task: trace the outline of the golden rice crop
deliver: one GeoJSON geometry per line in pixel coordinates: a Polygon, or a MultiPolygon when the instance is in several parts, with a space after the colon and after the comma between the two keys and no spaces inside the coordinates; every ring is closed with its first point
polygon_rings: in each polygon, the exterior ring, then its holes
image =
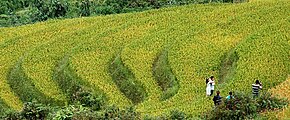
{"type": "Polygon", "coordinates": [[[21,27],[0,29],[0,96],[7,104],[15,109],[20,109],[22,102],[12,91],[6,81],[9,70],[18,60],[23,60],[23,68],[28,76],[39,90],[49,97],[64,101],[66,97],[52,77],[57,62],[65,56],[70,56],[71,64],[77,75],[94,87],[99,88],[103,91],[108,99],[108,103],[123,106],[133,105],[131,101],[127,98],[123,94],[114,83],[108,72],[108,64],[114,55],[121,54],[121,59],[143,85],[148,96],[144,101],[136,106],[137,110],[143,114],[159,115],[177,109],[193,115],[198,115],[212,108],[213,104],[205,94],[205,77],[212,75],[217,77],[216,89],[221,90],[224,97],[229,90],[251,92],[251,84],[256,79],[261,79],[266,90],[284,81],[290,72],[289,57],[290,53],[289,34],[289,18],[285,15],[289,14],[289,1],[269,1],[267,2],[254,2],[238,4],[222,4],[190,5],[136,13],[73,19],[46,22],[21,27]],[[162,92],[152,75],[152,65],[158,53],[164,49],[168,50],[168,61],[180,85],[178,93],[165,101],[159,100],[162,92]],[[235,73],[230,80],[220,84],[218,77],[222,56],[230,51],[234,50],[239,57],[235,73]]]}

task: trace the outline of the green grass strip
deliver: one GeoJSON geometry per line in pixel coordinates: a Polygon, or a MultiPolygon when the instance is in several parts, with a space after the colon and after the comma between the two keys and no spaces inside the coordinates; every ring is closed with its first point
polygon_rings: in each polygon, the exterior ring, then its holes
{"type": "Polygon", "coordinates": [[[3,116],[5,112],[6,111],[10,108],[9,107],[1,98],[0,101],[0,119],[2,115],[3,116]]]}
{"type": "Polygon", "coordinates": [[[66,93],[66,96],[71,99],[69,99],[69,104],[74,104],[72,103],[80,102],[81,104],[88,105],[87,103],[89,102],[90,106],[87,107],[92,107],[96,109],[99,109],[101,106],[102,105],[94,106],[96,104],[93,104],[94,102],[86,100],[85,99],[87,98],[80,98],[83,97],[88,97],[105,100],[106,99],[104,93],[97,87],[92,87],[88,82],[84,80],[76,74],[75,70],[70,66],[70,61],[69,56],[64,56],[58,63],[53,71],[53,80],[57,82],[63,92],[66,93]]]}
{"type": "Polygon", "coordinates": [[[29,102],[34,100],[38,101],[42,103],[59,105],[63,104],[63,101],[60,101],[54,100],[51,98],[45,95],[39,90],[36,88],[34,84],[31,80],[25,73],[22,67],[22,59],[20,59],[9,71],[7,75],[8,81],[8,83],[12,89],[14,93],[16,93],[23,102],[29,102]]]}
{"type": "Polygon", "coordinates": [[[146,97],[147,95],[143,86],[139,81],[137,81],[134,75],[124,64],[121,59],[120,55],[116,55],[109,65],[109,72],[113,80],[123,94],[128,98],[135,104],[141,103],[146,97]]]}
{"type": "Polygon", "coordinates": [[[58,83],[59,87],[63,90],[64,93],[70,94],[71,92],[71,88],[79,85],[80,86],[87,84],[85,82],[81,80],[81,78],[76,75],[73,71],[69,65],[69,57],[67,56],[64,57],[59,61],[55,68],[53,72],[53,80],[54,80],[58,83]]]}
{"type": "Polygon", "coordinates": [[[237,65],[237,62],[239,58],[236,51],[234,50],[236,49],[232,49],[230,50],[224,54],[221,58],[221,62],[219,70],[219,84],[225,83],[226,82],[232,78],[234,76],[237,65]]]}
{"type": "Polygon", "coordinates": [[[176,77],[173,73],[168,61],[168,52],[165,50],[161,51],[155,60],[153,64],[153,75],[158,84],[161,88],[163,92],[162,97],[161,95],[161,100],[165,100],[170,98],[176,94],[178,92],[179,88],[179,83],[176,77]]]}

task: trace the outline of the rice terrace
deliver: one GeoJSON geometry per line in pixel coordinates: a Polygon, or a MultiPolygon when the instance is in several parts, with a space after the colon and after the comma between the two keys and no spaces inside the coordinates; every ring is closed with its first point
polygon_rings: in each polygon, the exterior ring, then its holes
{"type": "MultiPolygon", "coordinates": [[[[209,0],[211,2],[180,4],[169,6],[159,4],[159,8],[129,11],[134,7],[127,7],[128,12],[113,12],[109,14],[80,12],[82,14],[71,17],[62,17],[58,15],[71,15],[75,13],[56,11],[53,17],[49,16],[45,19],[39,19],[33,22],[11,22],[4,8],[0,8],[0,119],[14,120],[23,119],[33,120],[38,119],[73,120],[120,119],[144,119],[161,120],[165,119],[222,120],[254,119],[261,120],[267,119],[290,120],[290,114],[290,0],[251,0],[243,2],[213,2],[209,0]],[[212,96],[206,96],[206,77],[215,76],[215,88],[212,96]],[[262,88],[258,97],[252,97],[252,85],[257,80],[261,80],[262,88]],[[214,105],[213,99],[217,91],[220,91],[222,105],[214,105]],[[232,90],[234,98],[225,99],[232,90]]],[[[15,9],[23,12],[15,12],[15,16],[22,14],[28,9],[35,10],[28,1],[23,8],[15,9]]],[[[94,0],[80,0],[83,6],[88,1],[92,7],[94,0]]],[[[59,1],[58,5],[67,0],[46,0],[50,1],[59,1]]],[[[139,0],[143,1],[163,1],[161,0],[139,0]]],[[[183,1],[181,0],[163,0],[168,1],[183,1]]],[[[107,11],[116,8],[108,7],[107,11]]],[[[74,8],[64,8],[68,11],[74,8]]],[[[27,18],[32,19],[31,15],[27,18]]]]}

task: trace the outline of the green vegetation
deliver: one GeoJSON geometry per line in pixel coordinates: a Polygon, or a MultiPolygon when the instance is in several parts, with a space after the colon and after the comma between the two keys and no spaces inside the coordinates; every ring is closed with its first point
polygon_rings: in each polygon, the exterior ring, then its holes
{"type": "MultiPolygon", "coordinates": [[[[8,74],[8,83],[12,89],[14,93],[16,93],[23,102],[28,102],[34,100],[36,100],[46,104],[57,103],[57,102],[50,98],[46,96],[36,88],[30,78],[28,78],[25,74],[21,65],[22,63],[22,59],[20,59],[11,69],[8,74]]],[[[62,101],[58,101],[59,106],[61,102],[64,102],[62,101]]]]}
{"type": "Polygon", "coordinates": [[[234,98],[230,100],[223,99],[224,103],[218,106],[210,112],[205,115],[205,119],[214,120],[219,120],[226,119],[228,120],[251,119],[255,118],[258,114],[260,112],[275,110],[283,108],[288,104],[286,100],[284,99],[279,99],[275,97],[274,97],[269,93],[265,92],[261,94],[259,98],[253,98],[253,96],[247,95],[246,94],[238,92],[234,94],[234,98]]]}
{"type": "Polygon", "coordinates": [[[1,98],[0,101],[0,116],[3,116],[5,112],[9,110],[9,106],[5,105],[7,104],[5,103],[4,102],[1,98]]]}
{"type": "Polygon", "coordinates": [[[168,99],[173,96],[178,92],[179,87],[178,82],[175,76],[172,72],[172,70],[169,65],[168,60],[168,55],[167,51],[163,50],[158,56],[155,60],[153,64],[153,75],[158,84],[161,88],[163,92],[161,99],[164,100],[168,99]]]}
{"type": "MultiPolygon", "coordinates": [[[[38,119],[61,120],[59,119],[72,120],[90,120],[111,119],[127,119],[125,120],[141,119],[141,114],[134,109],[133,107],[129,107],[122,109],[115,106],[108,106],[102,110],[93,110],[89,107],[85,107],[81,105],[71,105],[63,107],[54,107],[42,104],[35,101],[31,102],[29,102],[25,103],[23,108],[20,112],[14,111],[9,111],[2,116],[0,116],[1,119],[16,120],[38,119]]],[[[171,111],[171,114],[169,115],[162,116],[163,119],[183,119],[188,118],[184,113],[177,110],[171,111]]],[[[155,117],[147,116],[147,117],[143,119],[155,119],[155,117]]]]}
{"type": "MultiPolygon", "coordinates": [[[[290,49],[289,45],[286,40],[286,36],[287,32],[282,30],[281,31],[271,25],[266,27],[260,31],[256,35],[255,33],[241,43],[239,45],[236,49],[239,58],[236,70],[236,72],[233,76],[232,81],[227,83],[228,87],[235,88],[237,90],[246,91],[250,92],[252,90],[245,87],[237,87],[239,86],[243,86],[246,84],[251,84],[255,79],[259,79],[263,81],[263,88],[268,89],[279,84],[279,83],[283,81],[287,78],[289,71],[289,67],[290,65],[288,59],[285,55],[289,54],[288,52],[290,49]]],[[[286,27],[287,23],[283,23],[278,27],[286,27]]]]}
{"type": "Polygon", "coordinates": [[[219,80],[220,78],[219,83],[221,84],[225,82],[231,78],[229,77],[232,77],[235,73],[237,65],[237,62],[239,58],[238,57],[236,51],[234,51],[234,49],[226,53],[222,56],[221,63],[219,71],[219,80]]]}
{"type": "Polygon", "coordinates": [[[20,25],[34,23],[39,21],[43,21],[54,18],[72,18],[85,16],[98,15],[116,14],[121,13],[135,12],[147,10],[152,9],[157,9],[162,7],[171,6],[182,5],[194,3],[206,3],[219,2],[217,3],[224,2],[228,3],[239,2],[244,2],[248,0],[124,0],[126,1],[120,0],[2,0],[0,3],[0,27],[11,26],[18,26],[20,25]]]}
{"type": "MultiPolygon", "coordinates": [[[[138,119],[142,119],[140,112],[137,112],[134,107],[120,108],[113,106],[106,106],[99,110],[93,109],[87,104],[77,104],[61,107],[55,107],[44,105],[40,103],[34,101],[25,103],[23,108],[20,112],[14,111],[9,111],[3,114],[0,118],[5,119],[15,119],[19,120],[32,119],[48,119],[54,120],[64,119],[73,120],[77,119],[86,120],[112,119],[124,119],[129,120],[138,119]]],[[[184,113],[184,112],[177,110],[173,110],[168,114],[163,114],[159,116],[155,116],[145,115],[144,120],[167,119],[175,120],[194,119],[200,119],[219,120],[226,119],[230,120],[243,119],[252,119],[256,117],[260,111],[264,111],[275,110],[283,108],[287,105],[287,101],[284,99],[280,99],[273,97],[268,93],[263,93],[259,98],[254,98],[243,93],[235,93],[233,98],[231,100],[227,100],[223,99],[223,103],[207,113],[198,116],[201,118],[194,117],[184,113]]],[[[267,119],[265,116],[263,119],[267,119]]]]}
{"type": "Polygon", "coordinates": [[[221,90],[221,95],[225,96],[228,91],[240,91],[246,94],[251,94],[251,85],[257,78],[263,82],[263,92],[285,81],[290,72],[290,65],[289,58],[290,54],[289,33],[289,20],[288,16],[289,0],[279,1],[261,1],[237,4],[197,4],[147,11],[143,12],[61,20],[55,20],[17,27],[5,28],[0,28],[0,99],[7,108],[20,111],[24,103],[34,98],[43,104],[44,96],[55,101],[63,101],[64,106],[55,109],[59,112],[52,112],[56,116],[68,113],[76,108],[91,111],[102,111],[113,104],[117,108],[124,109],[131,105],[142,119],[147,115],[151,118],[170,115],[171,111],[178,110],[174,116],[183,117],[189,116],[195,118],[202,114],[212,110],[213,102],[205,96],[204,78],[212,75],[216,76],[216,90],[221,90]],[[165,79],[156,79],[156,75],[161,74],[165,76],[170,76],[168,80],[172,83],[178,83],[178,89],[164,99],[164,89],[157,81],[165,79]],[[134,83],[142,84],[142,91],[141,87],[123,88],[127,90],[126,95],[115,80],[121,74],[125,74],[126,81],[134,78],[134,83]],[[114,78],[110,72],[110,64],[118,52],[118,63],[115,68],[122,68],[114,78]],[[131,93],[136,90],[140,92],[138,102],[134,101],[127,93],[131,93]],[[161,69],[154,69],[158,62],[159,57],[161,69]],[[27,98],[21,93],[30,94],[33,98],[27,98]],[[14,84],[21,80],[24,85],[14,84]],[[166,48],[166,54],[160,54],[166,48]],[[96,106],[90,109],[86,106],[96,106]],[[61,111],[62,107],[66,109],[61,111]]]}
{"type": "Polygon", "coordinates": [[[109,72],[116,85],[117,85],[121,92],[135,104],[137,104],[141,102],[145,99],[146,95],[145,91],[142,85],[139,81],[135,80],[136,79],[133,73],[125,66],[124,65],[119,55],[118,55],[112,59],[109,64],[109,72]]]}
{"type": "Polygon", "coordinates": [[[137,113],[134,108],[130,107],[129,107],[125,109],[121,109],[114,106],[108,106],[103,110],[102,111],[98,110],[94,110],[89,107],[85,107],[82,105],[77,104],[75,105],[71,105],[63,107],[54,107],[47,105],[42,104],[35,101],[31,102],[29,102],[25,103],[23,109],[20,111],[9,111],[2,116],[0,116],[1,119],[14,120],[41,119],[58,120],[62,119],[69,120],[89,120],[110,119],[140,119],[140,113],[137,113]]]}
{"type": "MultiPolygon", "coordinates": [[[[20,58],[25,59],[22,57],[23,53],[34,47],[39,44],[44,42],[49,38],[48,34],[54,34],[58,33],[56,29],[65,28],[55,24],[50,24],[49,26],[44,24],[39,24],[40,29],[35,29],[31,27],[26,26],[28,27],[23,28],[23,27],[16,28],[16,30],[20,32],[20,33],[13,32],[9,30],[13,30],[9,28],[8,29],[8,31],[2,32],[4,37],[0,40],[3,40],[0,51],[1,51],[1,56],[6,56],[0,58],[3,64],[1,64],[1,75],[0,73],[1,79],[1,83],[0,85],[1,91],[0,90],[1,98],[5,98],[3,100],[14,109],[21,109],[22,103],[17,96],[16,97],[14,93],[12,93],[10,88],[6,81],[8,79],[7,75],[10,69],[11,71],[11,66],[13,66],[18,62],[20,58]],[[29,37],[29,39],[25,39],[30,35],[37,35],[41,36],[41,38],[33,37],[29,37]],[[46,29],[50,28],[51,27],[53,28],[50,30],[45,30],[46,29]],[[8,98],[10,99],[5,99],[8,98]]],[[[53,89],[48,91],[49,92],[55,94],[53,95],[57,95],[55,85],[49,87],[54,87],[53,89]]],[[[39,89],[32,76],[27,75],[32,81],[37,89],[39,89]]],[[[45,84],[44,80],[42,78],[41,84],[45,86],[50,86],[46,84],[45,84]]],[[[64,99],[63,98],[59,96],[56,98],[60,98],[64,99]]],[[[26,72],[24,67],[23,70],[26,72]]],[[[42,90],[39,91],[43,92],[42,90]]],[[[49,22],[52,23],[54,22],[49,22]]]]}
{"type": "Polygon", "coordinates": [[[76,74],[69,64],[69,56],[64,56],[59,62],[56,67],[53,73],[53,80],[57,81],[59,85],[62,85],[60,87],[69,99],[69,104],[73,104],[77,103],[81,104],[85,107],[91,107],[91,109],[95,110],[99,110],[103,107],[105,103],[104,102],[105,99],[103,93],[97,88],[90,87],[88,83],[80,78],[76,74]]]}

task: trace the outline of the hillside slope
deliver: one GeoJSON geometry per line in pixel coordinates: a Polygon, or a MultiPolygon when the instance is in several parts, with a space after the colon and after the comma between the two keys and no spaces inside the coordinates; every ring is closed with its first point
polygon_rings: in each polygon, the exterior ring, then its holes
{"type": "MultiPolygon", "coordinates": [[[[290,76],[288,76],[287,80],[283,82],[279,85],[271,89],[269,89],[269,91],[281,98],[288,98],[286,99],[290,100],[290,96],[289,95],[290,91],[288,90],[290,86],[290,76]]],[[[272,115],[273,117],[272,119],[276,118],[280,119],[285,120],[289,119],[290,115],[290,109],[289,107],[290,105],[287,105],[289,106],[280,111],[273,112],[274,115],[272,115]]]]}
{"type": "Polygon", "coordinates": [[[79,82],[85,82],[84,86],[91,88],[96,93],[104,93],[107,99],[107,104],[114,104],[121,107],[135,105],[138,111],[143,114],[158,115],[177,109],[196,116],[203,112],[211,109],[213,104],[211,100],[205,96],[205,78],[213,75],[217,77],[216,90],[220,90],[225,97],[228,91],[242,91],[250,93],[252,84],[255,79],[260,79],[263,83],[265,91],[285,81],[290,71],[290,41],[289,36],[290,24],[289,11],[290,5],[288,0],[280,1],[261,1],[238,4],[218,4],[192,5],[154,10],[138,13],[60,20],[56,20],[13,28],[0,28],[0,105],[4,105],[0,109],[11,108],[19,110],[23,103],[34,99],[46,103],[64,105],[70,100],[66,93],[66,87],[58,78],[62,67],[66,66],[72,69],[68,75],[77,75],[79,82]],[[134,104],[114,81],[108,71],[109,65],[114,62],[114,57],[119,55],[126,68],[133,73],[133,77],[145,88],[146,98],[138,104],[134,104]],[[179,87],[174,95],[165,100],[160,100],[163,92],[153,74],[154,62],[162,50],[168,51],[168,65],[175,76],[179,87]],[[233,61],[225,64],[226,59],[233,61]],[[229,66],[229,70],[220,71],[229,66]],[[66,59],[66,63],[62,62],[66,59]]]}

